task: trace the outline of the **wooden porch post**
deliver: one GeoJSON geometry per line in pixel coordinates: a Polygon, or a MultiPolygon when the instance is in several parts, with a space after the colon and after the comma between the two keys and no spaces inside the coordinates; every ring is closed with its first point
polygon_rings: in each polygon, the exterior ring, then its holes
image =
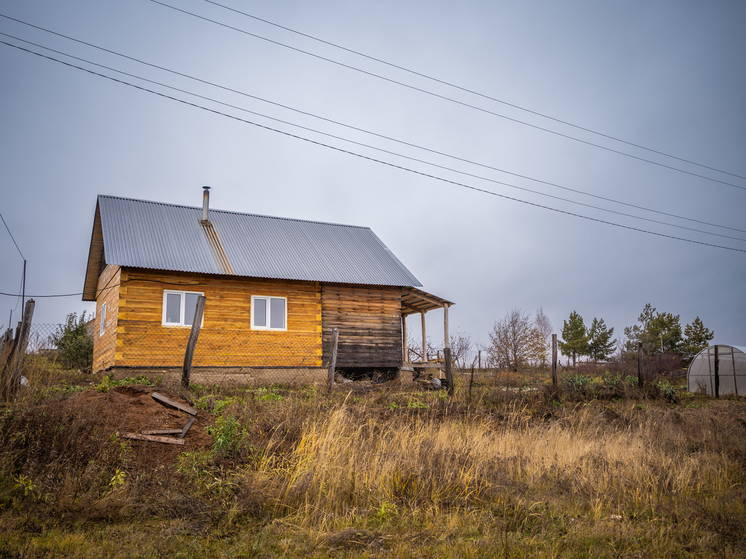
{"type": "Polygon", "coordinates": [[[402,318],[402,326],[403,348],[403,363],[409,363],[408,349],[408,345],[407,340],[408,342],[407,330],[406,315],[402,315],[401,320],[402,318]]]}
{"type": "Polygon", "coordinates": [[[444,336],[445,338],[444,343],[444,347],[450,349],[449,325],[449,305],[445,303],[444,308],[444,336]]]}
{"type": "Polygon", "coordinates": [[[425,311],[423,310],[419,312],[421,312],[422,337],[422,362],[425,363],[427,362],[427,351],[426,332],[425,315],[425,311]]]}

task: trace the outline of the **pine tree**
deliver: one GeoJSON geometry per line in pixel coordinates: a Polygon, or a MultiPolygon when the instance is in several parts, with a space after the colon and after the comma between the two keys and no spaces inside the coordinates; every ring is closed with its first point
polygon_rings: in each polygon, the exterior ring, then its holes
{"type": "Polygon", "coordinates": [[[588,355],[588,333],[584,324],[583,318],[574,311],[570,314],[569,321],[564,321],[562,331],[562,340],[558,343],[561,353],[566,356],[572,357],[573,366],[575,367],[577,356],[588,355]]]}
{"type": "Polygon", "coordinates": [[[588,353],[590,357],[596,361],[601,360],[606,360],[613,351],[616,341],[612,339],[614,328],[607,328],[603,319],[599,320],[595,316],[589,331],[588,353]]]}
{"type": "Polygon", "coordinates": [[[698,316],[691,324],[686,325],[684,332],[685,338],[682,345],[682,357],[684,365],[688,365],[699,352],[707,347],[714,336],[713,331],[706,328],[698,316]]]}

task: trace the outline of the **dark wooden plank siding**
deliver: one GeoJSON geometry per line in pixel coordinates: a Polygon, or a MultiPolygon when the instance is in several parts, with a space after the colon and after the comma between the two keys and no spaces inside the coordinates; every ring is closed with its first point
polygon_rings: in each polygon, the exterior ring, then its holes
{"type": "Polygon", "coordinates": [[[337,366],[341,368],[348,367],[400,367],[402,362],[401,299],[401,291],[399,287],[347,286],[332,284],[323,284],[322,289],[323,362],[328,362],[331,350],[331,332],[334,327],[339,328],[339,337],[337,366]]]}

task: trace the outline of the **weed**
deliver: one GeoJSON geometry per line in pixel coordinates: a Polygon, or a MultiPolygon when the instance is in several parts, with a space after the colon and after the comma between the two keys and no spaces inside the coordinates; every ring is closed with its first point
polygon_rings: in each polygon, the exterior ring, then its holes
{"type": "Polygon", "coordinates": [[[100,383],[96,386],[96,390],[100,392],[107,392],[110,388],[134,385],[154,386],[145,375],[139,375],[135,378],[129,377],[118,380],[114,379],[112,373],[103,377],[100,383]]]}
{"type": "Polygon", "coordinates": [[[226,414],[217,418],[214,426],[206,428],[209,435],[213,437],[213,453],[218,457],[223,458],[227,458],[237,453],[247,433],[241,430],[240,424],[236,418],[229,414],[226,414]]]}

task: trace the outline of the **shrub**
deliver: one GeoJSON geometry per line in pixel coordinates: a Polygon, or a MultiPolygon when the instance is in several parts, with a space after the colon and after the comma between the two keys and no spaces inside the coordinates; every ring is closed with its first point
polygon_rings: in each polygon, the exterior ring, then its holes
{"type": "Polygon", "coordinates": [[[71,369],[88,369],[92,366],[93,356],[93,338],[86,324],[87,320],[85,310],[78,319],[77,313],[68,314],[65,323],[59,326],[56,332],[51,336],[51,340],[58,350],[58,357],[61,364],[65,367],[71,369]]]}

